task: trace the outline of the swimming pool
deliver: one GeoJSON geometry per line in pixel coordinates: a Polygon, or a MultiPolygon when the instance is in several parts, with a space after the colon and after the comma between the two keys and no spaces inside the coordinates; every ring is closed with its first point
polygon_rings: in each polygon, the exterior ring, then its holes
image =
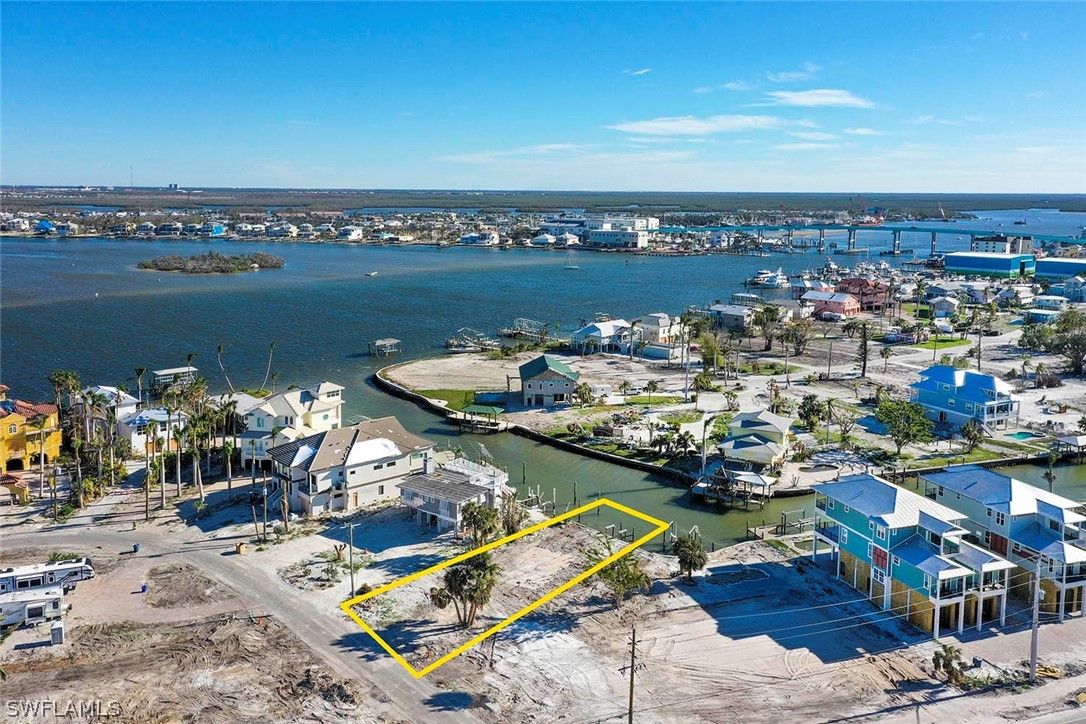
{"type": "Polygon", "coordinates": [[[1041,434],[1025,431],[1018,431],[1020,432],[1010,433],[1005,436],[1021,440],[1041,437],[1045,437],[1041,434]]]}

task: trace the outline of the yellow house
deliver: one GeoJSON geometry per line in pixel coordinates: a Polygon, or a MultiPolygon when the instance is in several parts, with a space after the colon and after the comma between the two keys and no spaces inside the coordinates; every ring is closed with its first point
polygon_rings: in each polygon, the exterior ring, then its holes
{"type": "Polygon", "coordinates": [[[27,470],[39,463],[44,448],[44,461],[47,465],[59,457],[62,438],[56,405],[49,403],[36,404],[8,398],[9,387],[0,384],[0,475],[15,471],[27,470]],[[44,423],[40,429],[34,420],[40,420],[44,423]]]}

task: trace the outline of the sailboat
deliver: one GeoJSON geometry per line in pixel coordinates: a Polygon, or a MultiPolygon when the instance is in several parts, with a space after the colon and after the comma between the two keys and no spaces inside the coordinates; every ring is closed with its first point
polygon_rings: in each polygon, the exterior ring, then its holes
{"type": "Polygon", "coordinates": [[[572,251],[567,251],[567,253],[565,261],[564,270],[576,270],[580,267],[572,262],[574,261],[572,251]]]}

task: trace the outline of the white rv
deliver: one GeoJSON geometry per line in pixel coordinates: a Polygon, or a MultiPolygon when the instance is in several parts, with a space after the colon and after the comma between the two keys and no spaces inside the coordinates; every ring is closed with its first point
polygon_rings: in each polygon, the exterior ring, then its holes
{"type": "Polygon", "coordinates": [[[0,594],[0,626],[36,624],[63,617],[63,591],[60,586],[53,587],[25,590],[0,594]]]}
{"type": "Polygon", "coordinates": [[[78,581],[91,579],[96,575],[90,558],[84,558],[0,569],[0,594],[59,586],[65,591],[73,590],[78,581]]]}

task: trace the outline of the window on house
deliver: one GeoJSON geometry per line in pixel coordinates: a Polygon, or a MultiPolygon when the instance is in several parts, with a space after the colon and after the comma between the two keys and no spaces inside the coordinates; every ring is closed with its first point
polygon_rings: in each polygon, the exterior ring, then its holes
{"type": "Polygon", "coordinates": [[[1006,522],[1006,515],[1001,512],[995,512],[995,521],[996,525],[1000,526],[1004,526],[1006,522]]]}
{"type": "Polygon", "coordinates": [[[827,499],[827,509],[831,509],[830,510],[834,509],[834,504],[835,504],[833,499],[827,499]]]}
{"type": "Polygon", "coordinates": [[[954,407],[955,405],[955,401],[952,397],[951,399],[948,399],[948,406],[950,407],[954,407]]]}
{"type": "Polygon", "coordinates": [[[938,486],[937,495],[941,497],[942,496],[944,495],[944,487],[942,486],[938,486]]]}
{"type": "Polygon", "coordinates": [[[385,466],[382,464],[376,464],[373,469],[375,470],[379,470],[383,468],[385,466]]]}
{"type": "Polygon", "coordinates": [[[895,568],[899,566],[900,565],[900,561],[899,557],[893,555],[892,559],[892,563],[895,568]]]}
{"type": "Polygon", "coordinates": [[[387,463],[387,467],[394,467],[397,463],[398,462],[394,460],[387,463]]]}
{"type": "Polygon", "coordinates": [[[923,581],[923,585],[926,589],[931,587],[931,577],[925,573],[923,581]]]}
{"type": "Polygon", "coordinates": [[[875,524],[873,521],[869,521],[869,532],[873,532],[875,528],[875,524]]]}
{"type": "Polygon", "coordinates": [[[840,532],[840,542],[845,545],[848,541],[848,530],[843,528],[842,528],[840,532]]]}
{"type": "Polygon", "coordinates": [[[1053,520],[1049,520],[1048,525],[1051,530],[1058,532],[1061,530],[1061,524],[1057,521],[1053,520]]]}
{"type": "Polygon", "coordinates": [[[882,584],[885,582],[885,572],[877,568],[872,568],[872,577],[875,582],[882,584]]]}
{"type": "Polygon", "coordinates": [[[262,418],[257,418],[257,428],[263,428],[264,426],[264,419],[262,418]]]}
{"type": "Polygon", "coordinates": [[[12,435],[16,434],[17,430],[17,425],[15,424],[10,424],[8,428],[8,432],[11,436],[12,435]]]}
{"type": "Polygon", "coordinates": [[[843,508],[843,512],[845,513],[849,513],[850,511],[850,506],[846,505],[844,505],[843,508]]]}
{"type": "Polygon", "coordinates": [[[379,485],[378,488],[378,493],[379,495],[383,495],[385,491],[385,486],[383,485],[379,485]]]}
{"type": "Polygon", "coordinates": [[[992,509],[990,508],[986,508],[986,516],[990,518],[992,517],[993,513],[992,509]]]}
{"type": "Polygon", "coordinates": [[[872,553],[872,543],[868,542],[866,548],[867,556],[870,560],[872,553]]]}
{"type": "Polygon", "coordinates": [[[881,540],[885,540],[886,536],[886,529],[882,526],[878,526],[876,529],[876,537],[881,540]]]}

